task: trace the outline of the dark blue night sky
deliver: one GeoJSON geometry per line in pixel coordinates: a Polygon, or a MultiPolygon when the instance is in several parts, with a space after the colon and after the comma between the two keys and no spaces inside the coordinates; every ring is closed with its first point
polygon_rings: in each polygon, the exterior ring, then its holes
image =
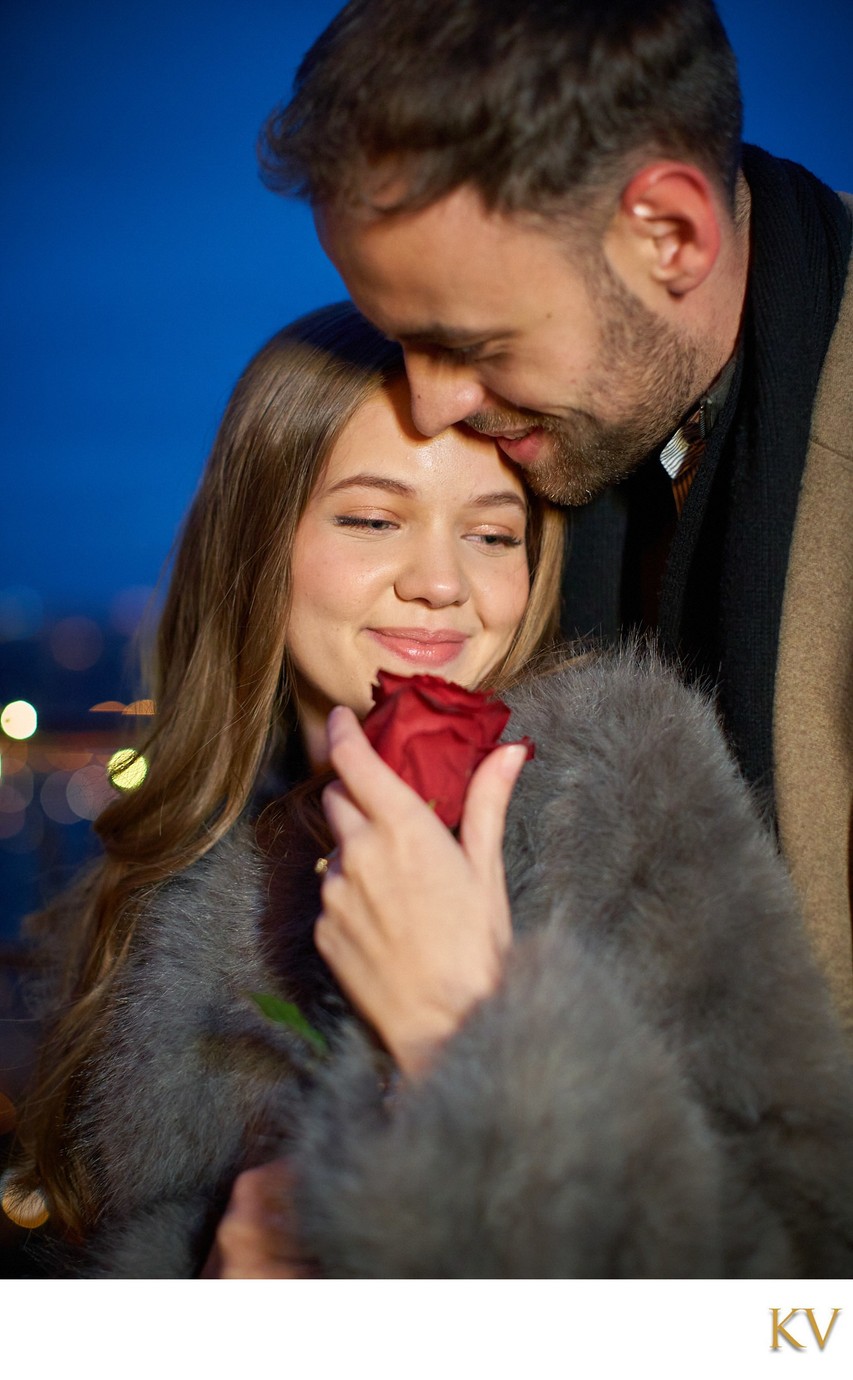
{"type": "MultiPolygon", "coordinates": [[[[283,4],[281,0],[144,0],[135,4],[104,0],[5,0],[1,73],[4,180],[0,444],[3,460],[0,613],[5,592],[32,589],[52,613],[105,612],[123,587],[153,584],[194,486],[228,391],[249,354],[287,319],[343,292],[318,248],[307,210],[274,197],[258,182],[253,149],[261,119],[288,90],[298,58],[339,6],[333,0],[283,4]]],[[[848,0],[726,0],[721,8],[742,64],[749,138],[806,163],[834,185],[853,190],[853,82],[853,9],[848,0]]]]}

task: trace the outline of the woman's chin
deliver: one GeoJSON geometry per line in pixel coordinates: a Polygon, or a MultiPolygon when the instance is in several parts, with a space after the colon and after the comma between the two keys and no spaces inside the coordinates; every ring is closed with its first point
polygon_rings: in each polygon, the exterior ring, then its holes
{"type": "MultiPolygon", "coordinates": [[[[471,677],[455,671],[452,663],[447,666],[415,665],[402,662],[395,658],[389,658],[387,662],[379,665],[374,673],[370,694],[370,700],[366,714],[373,705],[372,694],[373,686],[378,685],[378,675],[380,671],[398,676],[409,677],[427,675],[453,682],[467,688],[472,688],[474,683],[471,677]]],[[[363,719],[364,715],[359,709],[359,717],[363,719]]]]}

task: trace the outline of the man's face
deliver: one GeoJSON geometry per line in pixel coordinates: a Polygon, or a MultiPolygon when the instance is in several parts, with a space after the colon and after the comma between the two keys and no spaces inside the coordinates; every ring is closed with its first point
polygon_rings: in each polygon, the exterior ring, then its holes
{"type": "Polygon", "coordinates": [[[625,475],[674,429],[706,380],[700,345],[634,296],[610,268],[603,253],[573,253],[570,232],[543,229],[527,220],[486,210],[474,189],[464,186],[422,210],[371,217],[326,209],[316,214],[320,239],[362,312],[405,350],[415,426],[430,437],[459,421],[496,438],[506,455],[524,469],[531,487],[556,502],[580,504],[625,475]]]}

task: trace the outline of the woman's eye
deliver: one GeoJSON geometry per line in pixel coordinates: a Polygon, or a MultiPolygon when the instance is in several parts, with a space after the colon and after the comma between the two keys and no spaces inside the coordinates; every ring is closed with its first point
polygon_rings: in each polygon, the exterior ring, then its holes
{"type": "Polygon", "coordinates": [[[336,526],[369,532],[374,531],[378,532],[395,529],[396,524],[389,519],[362,517],[351,515],[337,515],[334,520],[336,526]]]}
{"type": "Polygon", "coordinates": [[[472,533],[471,537],[477,543],[491,549],[498,548],[516,548],[523,545],[523,538],[509,533],[472,533]]]}

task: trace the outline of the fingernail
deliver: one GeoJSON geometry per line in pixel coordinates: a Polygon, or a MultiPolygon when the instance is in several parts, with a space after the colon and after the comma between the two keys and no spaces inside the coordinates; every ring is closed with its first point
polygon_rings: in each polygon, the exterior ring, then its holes
{"type": "Polygon", "coordinates": [[[528,747],[524,742],[506,746],[503,756],[503,763],[506,775],[510,777],[517,774],[528,757],[528,747]]]}

